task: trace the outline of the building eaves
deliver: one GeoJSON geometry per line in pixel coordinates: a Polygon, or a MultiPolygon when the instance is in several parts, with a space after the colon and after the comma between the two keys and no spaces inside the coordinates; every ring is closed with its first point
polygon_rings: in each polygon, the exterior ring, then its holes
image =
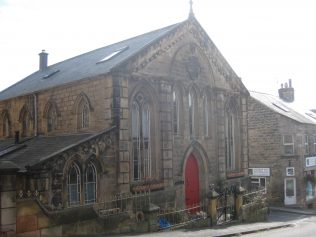
{"type": "Polygon", "coordinates": [[[27,167],[33,167],[46,161],[53,157],[92,139],[100,135],[108,132],[114,129],[116,127],[112,127],[96,133],[73,134],[69,135],[49,136],[38,136],[33,138],[26,141],[21,144],[17,144],[17,146],[24,145],[19,149],[9,152],[0,157],[0,170],[7,168],[5,167],[14,168],[18,168],[20,172],[25,172],[27,167]]]}

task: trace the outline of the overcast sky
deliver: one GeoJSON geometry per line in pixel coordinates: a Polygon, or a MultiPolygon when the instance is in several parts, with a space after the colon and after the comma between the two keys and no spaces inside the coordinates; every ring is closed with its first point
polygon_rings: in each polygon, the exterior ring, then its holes
{"type": "MultiPolygon", "coordinates": [[[[189,0],[0,0],[0,91],[38,70],[38,54],[44,48],[49,54],[49,65],[112,43],[185,20],[188,16],[189,10],[189,0]]],[[[231,66],[244,83],[248,89],[273,94],[277,94],[280,84],[286,82],[291,78],[295,89],[296,102],[305,107],[316,108],[316,9],[316,0],[193,0],[193,10],[196,17],[231,66]]]]}

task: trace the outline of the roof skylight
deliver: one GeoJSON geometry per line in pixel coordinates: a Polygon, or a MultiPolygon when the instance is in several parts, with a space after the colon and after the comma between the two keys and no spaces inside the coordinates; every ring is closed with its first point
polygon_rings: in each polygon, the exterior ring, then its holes
{"type": "Polygon", "coordinates": [[[290,111],[289,108],[288,108],[280,102],[276,101],[275,100],[272,104],[278,108],[284,111],[285,112],[289,112],[290,111]]]}
{"type": "Polygon", "coordinates": [[[46,79],[50,77],[59,72],[59,70],[55,70],[51,72],[50,73],[43,76],[42,79],[46,79]]]}
{"type": "Polygon", "coordinates": [[[120,53],[124,51],[130,47],[127,46],[125,46],[121,48],[114,51],[110,53],[102,59],[96,63],[101,63],[107,61],[111,59],[120,53]]]}
{"type": "Polygon", "coordinates": [[[312,118],[316,120],[316,114],[312,113],[307,113],[305,114],[312,118]]]}

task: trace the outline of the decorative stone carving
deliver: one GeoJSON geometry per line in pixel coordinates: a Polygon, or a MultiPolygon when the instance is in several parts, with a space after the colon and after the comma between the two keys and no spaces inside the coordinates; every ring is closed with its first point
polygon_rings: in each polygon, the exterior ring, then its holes
{"type": "Polygon", "coordinates": [[[194,81],[198,79],[201,72],[201,67],[199,61],[199,59],[195,56],[191,56],[185,60],[184,63],[187,71],[189,75],[191,80],[195,80],[194,81]]]}

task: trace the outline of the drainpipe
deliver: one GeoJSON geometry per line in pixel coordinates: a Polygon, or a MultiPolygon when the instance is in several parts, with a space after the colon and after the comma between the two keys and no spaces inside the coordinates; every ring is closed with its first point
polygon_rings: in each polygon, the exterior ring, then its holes
{"type": "Polygon", "coordinates": [[[33,95],[32,93],[34,100],[34,136],[37,136],[38,132],[38,128],[37,113],[37,97],[35,93],[33,95]]]}

